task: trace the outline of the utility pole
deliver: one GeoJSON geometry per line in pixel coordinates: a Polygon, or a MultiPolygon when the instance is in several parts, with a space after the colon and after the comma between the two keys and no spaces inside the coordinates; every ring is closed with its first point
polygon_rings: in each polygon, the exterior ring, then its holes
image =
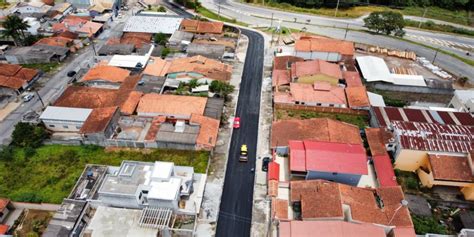
{"type": "Polygon", "coordinates": [[[273,26],[273,19],[274,13],[272,13],[271,18],[271,24],[270,28],[274,27],[273,26]]]}
{"type": "Polygon", "coordinates": [[[349,23],[347,23],[347,26],[345,32],[344,39],[345,41],[347,36],[349,23]]]}
{"type": "Polygon", "coordinates": [[[434,57],[432,61],[432,64],[434,64],[436,58],[439,51],[439,49],[438,47],[435,53],[434,57]]]}
{"type": "Polygon", "coordinates": [[[45,105],[41,97],[38,92],[38,91],[35,90],[35,92],[38,97],[38,98],[42,105],[42,107],[45,107],[45,105]]]}
{"type": "Polygon", "coordinates": [[[218,6],[218,19],[220,19],[220,14],[221,4],[219,1],[218,6]]]}
{"type": "Polygon", "coordinates": [[[339,6],[340,0],[338,0],[337,3],[335,13],[335,17],[337,17],[338,8],[339,6]]]}
{"type": "MultiPolygon", "coordinates": [[[[425,18],[425,16],[427,12],[428,8],[426,7],[425,6],[424,12],[422,18],[425,18]]],[[[423,19],[421,19],[419,23],[418,28],[421,28],[422,22],[423,24],[423,19]]]]}

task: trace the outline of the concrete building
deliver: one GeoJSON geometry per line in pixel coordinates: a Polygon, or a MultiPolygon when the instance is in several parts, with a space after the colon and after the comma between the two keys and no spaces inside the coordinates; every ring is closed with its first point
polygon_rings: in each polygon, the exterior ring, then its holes
{"type": "Polygon", "coordinates": [[[34,46],[20,47],[14,47],[10,49],[5,52],[5,57],[8,62],[12,64],[29,64],[40,63],[61,62],[66,58],[69,53],[69,48],[45,45],[32,45],[34,46]]]}
{"type": "Polygon", "coordinates": [[[27,17],[23,19],[23,20],[27,22],[29,27],[28,26],[27,32],[31,34],[32,35],[36,35],[38,34],[38,30],[41,26],[41,24],[36,18],[32,17],[27,17]]]}
{"type": "Polygon", "coordinates": [[[11,12],[14,13],[18,13],[27,15],[32,14],[46,14],[51,8],[51,6],[47,5],[41,1],[35,1],[33,2],[19,2],[12,8],[11,12]]]}
{"type": "Polygon", "coordinates": [[[168,42],[169,47],[176,50],[180,50],[180,51],[184,49],[192,42],[194,35],[193,33],[181,31],[178,30],[173,33],[169,39],[168,42]]]}
{"type": "Polygon", "coordinates": [[[457,109],[457,111],[471,113],[469,114],[474,115],[474,90],[455,90],[454,95],[448,106],[448,107],[457,109]]]}
{"type": "Polygon", "coordinates": [[[136,15],[129,18],[124,27],[123,31],[126,32],[154,33],[152,34],[161,33],[171,35],[179,29],[181,22],[183,18],[173,15],[158,15],[152,16],[136,15]]]}
{"type": "Polygon", "coordinates": [[[219,45],[203,44],[190,43],[186,48],[186,53],[187,53],[189,57],[200,55],[208,58],[220,60],[223,56],[225,52],[225,48],[227,48],[223,45],[219,45]]]}
{"type": "Polygon", "coordinates": [[[364,147],[359,144],[350,144],[314,141],[307,140],[303,141],[297,141],[293,140],[289,142],[289,166],[292,177],[303,177],[308,180],[317,179],[329,180],[354,186],[357,186],[362,177],[368,175],[368,159],[364,147]]]}
{"type": "Polygon", "coordinates": [[[75,108],[48,106],[43,112],[40,117],[40,119],[44,124],[47,129],[56,132],[79,132],[85,122],[92,112],[92,109],[75,108]]]}
{"type": "Polygon", "coordinates": [[[176,166],[170,162],[157,162],[153,163],[129,161],[123,161],[120,167],[116,167],[114,172],[106,176],[102,185],[98,191],[98,199],[101,204],[114,207],[138,209],[149,208],[162,208],[169,209],[176,213],[193,214],[199,213],[204,187],[206,176],[205,174],[195,174],[193,167],[176,166]]]}

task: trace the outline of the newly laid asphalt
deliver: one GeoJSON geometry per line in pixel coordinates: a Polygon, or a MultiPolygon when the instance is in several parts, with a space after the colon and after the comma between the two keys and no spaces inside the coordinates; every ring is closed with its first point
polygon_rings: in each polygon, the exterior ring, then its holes
{"type": "Polygon", "coordinates": [[[242,29],[242,34],[246,35],[249,39],[249,43],[241,82],[236,115],[241,118],[241,125],[239,129],[234,129],[230,147],[225,179],[219,214],[217,226],[216,236],[221,237],[230,237],[234,236],[243,237],[250,235],[252,212],[254,178],[254,174],[250,169],[255,168],[256,152],[260,105],[260,96],[262,81],[264,50],[264,39],[260,34],[250,31],[242,29]],[[239,158],[240,148],[242,144],[247,144],[248,148],[248,162],[239,162],[239,158]]]}

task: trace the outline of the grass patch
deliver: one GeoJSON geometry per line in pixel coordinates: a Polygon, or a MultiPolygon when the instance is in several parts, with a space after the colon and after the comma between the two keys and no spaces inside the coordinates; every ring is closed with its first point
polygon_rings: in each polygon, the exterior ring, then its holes
{"type": "Polygon", "coordinates": [[[307,111],[293,110],[289,110],[277,109],[276,112],[276,116],[278,120],[291,119],[300,119],[323,118],[328,118],[348,123],[358,126],[360,128],[364,128],[370,125],[369,124],[368,117],[363,115],[355,115],[343,114],[329,113],[319,112],[307,111]]]}
{"type": "Polygon", "coordinates": [[[45,231],[50,220],[52,219],[54,212],[45,211],[41,210],[27,209],[20,218],[22,218],[21,229],[15,229],[14,236],[40,236],[45,231]]]}
{"type": "MultiPolygon", "coordinates": [[[[445,9],[437,7],[428,7],[426,13],[425,17],[428,18],[454,23],[462,25],[470,25],[473,23],[469,18],[469,14],[467,10],[453,10],[445,9]]],[[[405,15],[416,16],[422,17],[426,8],[418,7],[408,7],[401,10],[401,13],[405,15]]]]}
{"type": "Polygon", "coordinates": [[[197,9],[197,12],[203,16],[207,18],[208,18],[220,21],[231,23],[243,26],[248,26],[248,24],[241,22],[240,22],[235,19],[233,19],[221,16],[213,12],[208,9],[201,6],[200,5],[197,9]]]}
{"type": "Polygon", "coordinates": [[[22,64],[21,66],[28,68],[37,69],[42,71],[46,73],[53,72],[57,70],[61,64],[53,62],[54,63],[45,63],[27,64],[22,64]]]}
{"type": "Polygon", "coordinates": [[[410,20],[405,20],[405,22],[406,26],[418,28],[419,25],[421,29],[424,29],[434,31],[445,32],[457,34],[470,36],[474,36],[474,31],[463,28],[457,27],[451,25],[441,24],[437,24],[431,21],[423,22],[416,21],[410,20]]]}
{"type": "Polygon", "coordinates": [[[415,193],[419,192],[420,188],[417,175],[414,172],[402,171],[398,169],[395,169],[395,173],[397,178],[398,185],[399,184],[405,192],[414,193],[415,193]]]}
{"type": "Polygon", "coordinates": [[[426,217],[422,216],[412,215],[412,218],[416,234],[420,235],[424,235],[429,233],[432,234],[448,234],[448,231],[445,226],[441,225],[435,217],[426,217]]]}
{"type": "Polygon", "coordinates": [[[136,151],[127,151],[107,152],[103,148],[95,146],[73,146],[47,145],[39,148],[32,152],[25,149],[18,148],[14,148],[11,160],[0,159],[0,193],[4,196],[16,201],[59,203],[68,195],[84,168],[86,164],[98,164],[119,166],[122,160],[131,160],[152,162],[155,161],[173,161],[176,165],[189,166],[193,166],[196,172],[205,173],[207,166],[209,153],[204,151],[192,151],[170,150],[159,149],[144,153],[136,151]]]}

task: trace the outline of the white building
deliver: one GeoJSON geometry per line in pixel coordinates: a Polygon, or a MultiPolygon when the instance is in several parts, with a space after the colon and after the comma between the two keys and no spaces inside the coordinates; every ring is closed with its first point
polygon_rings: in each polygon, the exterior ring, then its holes
{"type": "Polygon", "coordinates": [[[452,99],[449,104],[449,108],[454,108],[459,111],[464,112],[468,112],[474,115],[474,90],[456,90],[452,99]]]}
{"type": "Polygon", "coordinates": [[[130,17],[125,26],[123,32],[129,32],[152,33],[162,33],[170,35],[179,29],[181,22],[183,18],[178,17],[170,15],[160,15],[152,16],[136,15],[131,17],[130,17]]]}
{"type": "Polygon", "coordinates": [[[41,26],[41,23],[35,18],[31,17],[27,17],[23,20],[27,22],[29,26],[27,30],[27,32],[28,32],[33,35],[37,35],[38,34],[38,30],[41,26]]]}
{"type": "Polygon", "coordinates": [[[13,13],[17,12],[21,14],[41,13],[42,13],[46,14],[52,7],[40,1],[34,1],[32,2],[19,2],[12,8],[11,9],[11,13],[13,13]]]}
{"type": "Polygon", "coordinates": [[[45,125],[47,129],[56,132],[79,132],[84,123],[91,113],[93,109],[74,108],[64,107],[48,106],[41,115],[40,119],[45,125]]]}

